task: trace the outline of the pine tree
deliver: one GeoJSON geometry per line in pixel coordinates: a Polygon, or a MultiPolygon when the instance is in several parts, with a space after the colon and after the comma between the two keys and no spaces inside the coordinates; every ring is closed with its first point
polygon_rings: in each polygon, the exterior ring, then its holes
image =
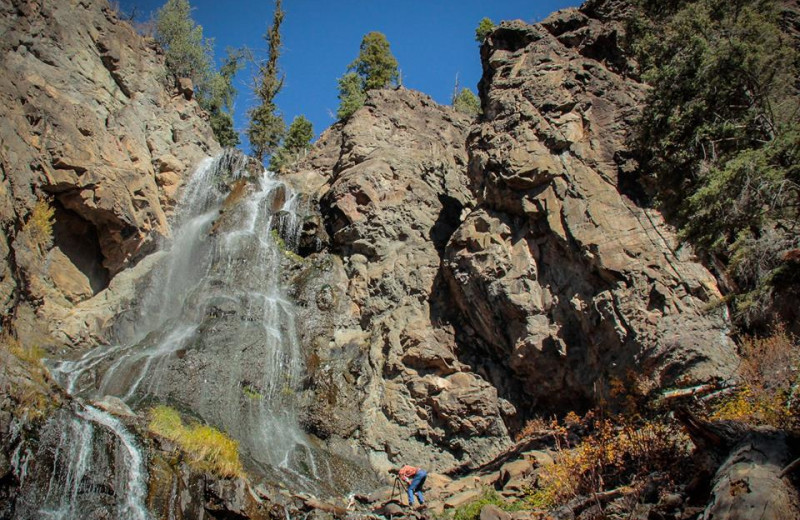
{"type": "Polygon", "coordinates": [[[485,17],[481,19],[475,31],[475,39],[478,43],[482,43],[490,33],[494,30],[495,26],[494,22],[490,19],[485,17]]]}
{"type": "Polygon", "coordinates": [[[278,61],[280,54],[281,39],[280,28],[284,15],[281,6],[281,0],[276,0],[273,21],[265,36],[268,46],[268,56],[266,60],[258,64],[259,74],[258,84],[255,89],[256,95],[260,101],[259,105],[250,111],[250,124],[247,132],[250,142],[253,155],[263,164],[266,157],[276,152],[285,132],[285,123],[282,116],[278,112],[274,99],[283,86],[283,77],[279,77],[278,61]]]}
{"type": "Polygon", "coordinates": [[[392,55],[389,43],[385,35],[379,32],[370,32],[364,36],[361,43],[359,56],[347,69],[356,72],[363,80],[364,90],[369,90],[383,88],[390,85],[396,85],[399,79],[397,59],[392,55]]]}
{"type": "Polygon", "coordinates": [[[210,122],[215,135],[220,144],[225,147],[234,147],[240,143],[239,134],[234,130],[233,119],[233,102],[236,94],[236,90],[233,85],[233,79],[235,75],[242,67],[242,52],[228,49],[228,54],[218,73],[214,74],[210,83],[208,100],[205,104],[210,114],[210,122]]]}
{"type": "Polygon", "coordinates": [[[301,115],[294,118],[288,130],[283,144],[275,154],[271,158],[269,168],[273,171],[280,171],[290,163],[297,160],[305,152],[310,148],[313,135],[313,125],[305,116],[301,115]]]}
{"type": "Polygon", "coordinates": [[[339,92],[338,96],[340,103],[337,113],[338,119],[344,119],[348,117],[365,104],[366,96],[362,79],[354,72],[348,72],[338,80],[339,88],[339,92]]]}
{"type": "Polygon", "coordinates": [[[348,67],[348,72],[338,80],[340,106],[337,110],[337,116],[341,119],[347,118],[362,106],[366,100],[366,91],[383,88],[392,85],[398,85],[400,81],[400,74],[396,58],[392,55],[389,43],[384,34],[377,32],[370,32],[364,36],[361,43],[359,56],[348,67]]]}
{"type": "Polygon", "coordinates": [[[176,77],[183,77],[191,79],[197,91],[202,92],[206,88],[211,74],[212,67],[211,51],[212,41],[203,38],[202,26],[195,24],[191,17],[191,8],[188,0],[168,0],[156,13],[156,29],[155,38],[165,51],[165,59],[168,70],[176,77]]]}
{"type": "Polygon", "coordinates": [[[463,88],[453,97],[452,104],[456,110],[469,116],[476,117],[481,114],[480,100],[469,88],[463,88]]]}
{"type": "Polygon", "coordinates": [[[214,135],[221,145],[228,147],[236,146],[239,142],[239,137],[233,127],[233,101],[235,94],[233,79],[240,66],[241,54],[231,52],[218,73],[213,70],[213,40],[203,38],[202,26],[196,24],[191,17],[191,7],[188,0],[168,0],[156,14],[155,27],[155,38],[165,51],[165,59],[168,71],[176,78],[188,78],[192,80],[197,101],[203,109],[209,112],[209,119],[214,135]]]}
{"type": "Polygon", "coordinates": [[[652,86],[638,129],[638,146],[644,170],[655,177],[659,207],[694,245],[696,252],[716,265],[727,265],[729,277],[740,292],[729,297],[738,317],[751,324],[762,318],[777,287],[789,287],[800,278],[781,261],[781,254],[800,243],[797,232],[800,143],[800,98],[796,86],[800,57],[781,28],[780,3],[774,0],[697,0],[666,4],[650,0],[643,2],[639,16],[632,24],[637,60],[643,68],[643,78],[652,86]]]}

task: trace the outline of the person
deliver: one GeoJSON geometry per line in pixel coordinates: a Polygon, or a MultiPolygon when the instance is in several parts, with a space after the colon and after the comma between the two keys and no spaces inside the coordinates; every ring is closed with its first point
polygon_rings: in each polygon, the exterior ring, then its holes
{"type": "Polygon", "coordinates": [[[424,505],[424,497],[422,492],[422,488],[425,482],[428,473],[423,469],[407,465],[405,465],[397,471],[397,476],[401,479],[408,485],[407,492],[408,494],[409,506],[413,506],[414,502],[414,496],[416,495],[420,505],[424,505]]]}

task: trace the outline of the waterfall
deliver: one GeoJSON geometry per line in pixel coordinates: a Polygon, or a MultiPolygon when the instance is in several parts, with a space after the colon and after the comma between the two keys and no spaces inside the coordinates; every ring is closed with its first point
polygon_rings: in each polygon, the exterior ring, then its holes
{"type": "Polygon", "coordinates": [[[74,410],[62,410],[51,417],[42,429],[36,454],[31,456],[36,462],[26,471],[20,473],[21,492],[14,518],[42,518],[56,520],[69,520],[109,516],[129,520],[147,520],[151,518],[144,505],[146,494],[146,476],[144,460],[133,436],[118,419],[107,413],[90,406],[82,406],[76,403],[74,410]]]}
{"type": "MultiPolygon", "coordinates": [[[[91,400],[115,395],[140,412],[157,403],[166,403],[220,429],[238,441],[246,466],[299,489],[314,491],[319,481],[329,478],[330,468],[299,427],[295,401],[303,370],[303,359],[296,330],[294,305],[282,291],[280,267],[299,233],[298,198],[289,187],[266,171],[253,172],[246,157],[235,151],[202,162],[189,180],[175,214],[172,239],[163,247],[166,254],[133,308],[135,326],[120,334],[119,341],[90,350],[79,358],[49,363],[54,377],[71,395],[91,400]]],[[[125,448],[126,467],[143,471],[140,452],[117,420],[90,407],[75,416],[69,430],[74,454],[62,460],[70,469],[61,493],[73,493],[81,474],[86,473],[85,440],[98,425],[113,430],[125,448]]],[[[138,507],[142,490],[128,485],[126,512],[121,518],[144,518],[138,507]]],[[[136,481],[132,469],[128,483],[136,481]]]]}

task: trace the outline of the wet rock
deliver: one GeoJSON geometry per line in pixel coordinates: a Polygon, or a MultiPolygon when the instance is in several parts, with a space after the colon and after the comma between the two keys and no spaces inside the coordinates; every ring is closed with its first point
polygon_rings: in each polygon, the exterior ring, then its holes
{"type": "Polygon", "coordinates": [[[102,399],[93,403],[95,406],[110,413],[119,417],[132,418],[137,416],[130,407],[123,402],[120,398],[113,396],[106,396],[102,399]]]}

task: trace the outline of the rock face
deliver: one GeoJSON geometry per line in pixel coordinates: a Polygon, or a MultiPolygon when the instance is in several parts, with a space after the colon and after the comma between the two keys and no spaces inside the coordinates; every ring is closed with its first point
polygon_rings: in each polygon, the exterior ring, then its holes
{"type": "Polygon", "coordinates": [[[372,464],[380,469],[407,459],[442,468],[486,461],[506,445],[509,438],[502,414],[510,411],[492,386],[460,361],[454,327],[448,322],[448,294],[440,269],[445,244],[473,199],[466,187],[467,154],[464,145],[470,120],[449,108],[439,106],[423,94],[403,89],[372,91],[365,107],[324,135],[297,175],[308,178],[312,171],[324,180],[313,197],[320,199],[330,250],[312,255],[307,262],[318,267],[305,269],[297,277],[302,283],[297,290],[300,306],[311,310],[302,318],[304,343],[310,343],[306,422],[312,431],[333,443],[342,438],[355,438],[372,453],[372,464]]]}
{"type": "Polygon", "coordinates": [[[484,117],[474,124],[419,94],[402,89],[372,92],[365,108],[328,130],[294,175],[307,192],[311,208],[318,202],[322,215],[306,220],[304,254],[311,254],[289,282],[302,309],[301,335],[308,352],[305,427],[330,443],[366,447],[376,468],[408,460],[442,471],[482,464],[510,445],[510,434],[530,413],[586,407],[609,396],[610,388],[635,378],[655,388],[731,377],[737,359],[727,335],[727,316],[712,306],[720,297],[714,278],[678,242],[656,211],[636,204],[635,163],[625,144],[642,103],[646,87],[625,75],[633,68],[617,44],[622,28],[612,19],[624,10],[624,2],[591,2],[580,10],[564,10],[534,27],[517,21],[500,25],[482,47],[484,75],[480,85],[484,117]]]}
{"type": "Polygon", "coordinates": [[[479,204],[447,243],[444,273],[456,304],[481,342],[523,382],[526,396],[545,406],[581,406],[603,397],[611,380],[625,380],[629,370],[662,386],[731,376],[736,356],[726,335],[727,317],[720,311],[708,310],[720,297],[714,278],[679,245],[656,211],[636,205],[627,178],[636,167],[625,146],[645,94],[643,85],[619,73],[627,68],[615,44],[618,29],[612,22],[600,23],[597,6],[589,5],[581,10],[565,10],[534,26],[518,22],[504,23],[490,35],[481,50],[484,72],[480,85],[484,119],[471,130],[467,145],[470,152],[469,178],[479,204]]]}
{"type": "Polygon", "coordinates": [[[0,115],[4,122],[0,131],[0,183],[0,217],[3,233],[0,243],[0,302],[6,315],[19,299],[41,303],[39,313],[50,321],[105,288],[116,274],[137,262],[144,255],[151,251],[158,237],[169,233],[167,220],[185,172],[205,156],[219,150],[203,111],[168,82],[163,60],[152,41],[140,37],[129,24],[120,22],[105,0],[61,1],[50,0],[25,1],[11,0],[0,6],[0,59],[4,73],[0,79],[0,115]],[[36,252],[19,237],[39,198],[54,208],[53,249],[36,252]]]}

